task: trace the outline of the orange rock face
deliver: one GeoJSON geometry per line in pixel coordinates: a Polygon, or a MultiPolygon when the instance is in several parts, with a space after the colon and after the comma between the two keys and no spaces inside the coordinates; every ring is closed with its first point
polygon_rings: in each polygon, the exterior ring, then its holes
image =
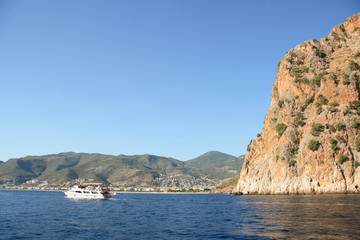
{"type": "Polygon", "coordinates": [[[335,27],[327,37],[320,40],[311,40],[303,43],[288,51],[278,66],[278,75],[275,83],[272,88],[272,97],[262,134],[250,143],[249,147],[236,190],[237,194],[299,194],[360,192],[360,61],[360,13],[348,18],[345,23],[335,27]]]}

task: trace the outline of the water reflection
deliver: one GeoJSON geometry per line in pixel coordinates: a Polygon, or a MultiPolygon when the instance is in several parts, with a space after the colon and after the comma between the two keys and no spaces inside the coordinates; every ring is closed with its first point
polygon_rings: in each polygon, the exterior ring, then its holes
{"type": "Polygon", "coordinates": [[[360,195],[303,195],[301,196],[244,196],[251,210],[248,218],[250,222],[242,227],[248,236],[254,236],[278,239],[360,239],[360,195]]]}

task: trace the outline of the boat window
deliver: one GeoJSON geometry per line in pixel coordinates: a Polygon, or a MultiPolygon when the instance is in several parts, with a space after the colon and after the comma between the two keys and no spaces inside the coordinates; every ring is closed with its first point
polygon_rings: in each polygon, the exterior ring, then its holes
{"type": "Polygon", "coordinates": [[[89,194],[91,192],[85,191],[84,192],[85,194],[89,194]]]}
{"type": "Polygon", "coordinates": [[[96,192],[92,192],[92,194],[99,194],[96,192]]]}
{"type": "Polygon", "coordinates": [[[76,193],[83,193],[80,191],[76,191],[76,193]]]}

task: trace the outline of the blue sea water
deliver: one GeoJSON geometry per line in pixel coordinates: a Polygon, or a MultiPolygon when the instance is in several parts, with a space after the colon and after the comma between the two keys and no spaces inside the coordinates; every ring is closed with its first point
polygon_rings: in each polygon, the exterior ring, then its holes
{"type": "Polygon", "coordinates": [[[0,190],[0,239],[360,239],[360,195],[323,195],[301,196],[241,196],[202,194],[117,194],[112,200],[79,200],[65,199],[63,192],[18,191],[0,190]]]}

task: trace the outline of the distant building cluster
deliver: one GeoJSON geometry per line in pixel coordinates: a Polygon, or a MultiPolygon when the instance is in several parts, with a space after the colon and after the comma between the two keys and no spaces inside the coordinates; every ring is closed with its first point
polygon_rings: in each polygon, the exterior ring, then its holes
{"type": "MultiPolygon", "coordinates": [[[[218,183],[218,182],[210,180],[205,177],[201,179],[196,179],[193,177],[171,176],[162,175],[144,186],[137,186],[132,184],[128,184],[124,186],[120,186],[109,184],[109,186],[112,191],[125,192],[201,192],[208,191],[215,187],[218,183]]],[[[36,179],[33,179],[21,184],[16,184],[16,180],[10,181],[0,181],[0,189],[34,190],[45,190],[60,191],[65,190],[74,185],[80,185],[85,182],[93,182],[95,179],[78,179],[71,181],[63,182],[59,184],[49,183],[48,181],[44,181],[36,179]]]]}

